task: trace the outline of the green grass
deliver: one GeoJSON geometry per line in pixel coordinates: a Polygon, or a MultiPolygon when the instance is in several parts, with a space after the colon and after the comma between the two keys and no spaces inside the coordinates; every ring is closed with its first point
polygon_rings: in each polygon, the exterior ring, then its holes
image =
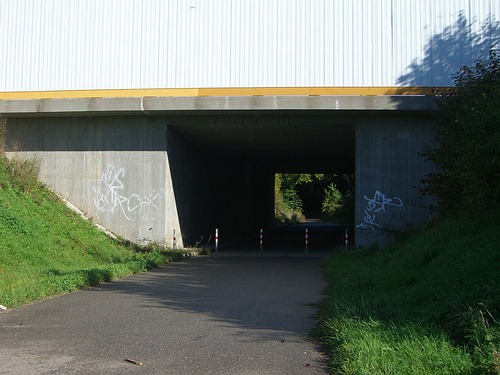
{"type": "Polygon", "coordinates": [[[157,245],[144,248],[111,239],[92,225],[71,211],[51,192],[40,184],[36,178],[36,162],[9,161],[0,156],[0,304],[9,307],[14,307],[54,295],[150,269],[175,258],[182,257],[181,252],[167,251],[157,245]]]}
{"type": "Polygon", "coordinates": [[[321,308],[316,335],[331,353],[331,363],[334,374],[500,374],[500,210],[480,216],[465,214],[439,221],[383,251],[365,249],[352,252],[346,256],[339,254],[328,260],[323,272],[328,283],[327,297],[321,308]]]}

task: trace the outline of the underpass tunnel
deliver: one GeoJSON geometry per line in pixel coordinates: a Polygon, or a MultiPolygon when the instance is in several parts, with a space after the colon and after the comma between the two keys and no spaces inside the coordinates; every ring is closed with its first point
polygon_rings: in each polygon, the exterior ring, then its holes
{"type": "Polygon", "coordinates": [[[297,173],[354,174],[355,164],[355,123],[352,116],[344,116],[327,112],[275,112],[243,113],[209,113],[197,115],[181,115],[167,117],[167,149],[176,201],[183,203],[177,206],[185,246],[213,246],[215,233],[218,228],[220,246],[231,246],[246,243],[255,244],[261,228],[268,233],[276,231],[274,199],[274,182],[276,173],[297,173]]]}
{"type": "Polygon", "coordinates": [[[432,168],[421,153],[432,140],[436,127],[433,112],[417,111],[293,110],[231,111],[225,110],[199,111],[157,111],[153,114],[82,116],[42,116],[22,115],[8,117],[6,132],[6,156],[34,159],[41,163],[39,176],[44,183],[109,230],[132,241],[150,240],[172,245],[172,231],[183,237],[178,246],[211,246],[214,242],[215,229],[219,229],[220,244],[226,245],[256,238],[261,228],[267,232],[274,227],[274,179],[276,173],[343,174],[354,176],[355,236],[356,246],[382,245],[389,242],[394,233],[412,230],[430,217],[433,199],[421,193],[422,180],[432,168]]]}

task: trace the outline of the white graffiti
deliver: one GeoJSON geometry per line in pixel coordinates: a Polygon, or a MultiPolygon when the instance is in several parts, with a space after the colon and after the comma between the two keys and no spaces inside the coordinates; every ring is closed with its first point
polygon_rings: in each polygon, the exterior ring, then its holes
{"type": "Polygon", "coordinates": [[[103,212],[114,213],[118,211],[123,213],[127,220],[135,220],[139,218],[147,219],[144,212],[146,207],[158,210],[160,210],[156,202],[160,195],[159,193],[153,192],[146,196],[141,196],[138,194],[125,195],[125,185],[123,181],[125,176],[125,172],[124,168],[116,168],[111,164],[107,166],[107,170],[103,172],[99,181],[99,186],[92,188],[94,195],[94,204],[99,212],[103,212]]]}
{"type": "Polygon", "coordinates": [[[380,225],[376,223],[377,214],[386,212],[386,206],[403,207],[403,203],[401,199],[397,197],[387,198],[384,194],[377,190],[372,198],[370,198],[365,195],[364,198],[367,202],[367,206],[365,212],[363,223],[357,225],[356,227],[374,231],[380,229],[380,225]]]}

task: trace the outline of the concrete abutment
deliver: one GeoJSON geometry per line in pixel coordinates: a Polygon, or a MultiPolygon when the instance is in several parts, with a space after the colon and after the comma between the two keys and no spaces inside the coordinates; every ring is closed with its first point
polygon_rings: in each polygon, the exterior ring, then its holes
{"type": "Polygon", "coordinates": [[[431,197],[422,194],[424,176],[431,171],[432,166],[427,162],[422,154],[425,147],[431,144],[436,127],[429,115],[416,115],[392,114],[390,115],[365,117],[361,118],[356,127],[356,162],[355,225],[356,245],[361,246],[376,246],[383,247],[392,241],[396,233],[414,229],[430,218],[432,214],[431,208],[434,202],[431,197]]]}

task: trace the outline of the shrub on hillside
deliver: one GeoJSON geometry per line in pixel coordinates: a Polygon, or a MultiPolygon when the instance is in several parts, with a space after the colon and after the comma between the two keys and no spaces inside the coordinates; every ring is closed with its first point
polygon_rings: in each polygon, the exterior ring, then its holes
{"type": "Polygon", "coordinates": [[[461,209],[481,211],[498,206],[500,201],[500,58],[497,52],[491,52],[488,60],[476,62],[472,67],[463,66],[454,77],[455,88],[449,91],[439,93],[440,117],[440,127],[436,133],[435,144],[426,150],[425,156],[437,167],[437,171],[426,176],[426,192],[436,197],[438,201],[438,208],[441,213],[451,213],[461,209]]]}
{"type": "MultiPolygon", "coordinates": [[[[15,187],[21,191],[26,192],[36,190],[40,185],[38,178],[40,167],[40,161],[33,159],[23,159],[19,157],[7,158],[5,153],[7,149],[6,144],[7,122],[7,118],[0,118],[0,157],[6,171],[11,178],[9,180],[15,187]]],[[[0,180],[0,188],[4,185],[0,180]]],[[[18,149],[18,146],[14,145],[14,149],[18,149]]]]}

